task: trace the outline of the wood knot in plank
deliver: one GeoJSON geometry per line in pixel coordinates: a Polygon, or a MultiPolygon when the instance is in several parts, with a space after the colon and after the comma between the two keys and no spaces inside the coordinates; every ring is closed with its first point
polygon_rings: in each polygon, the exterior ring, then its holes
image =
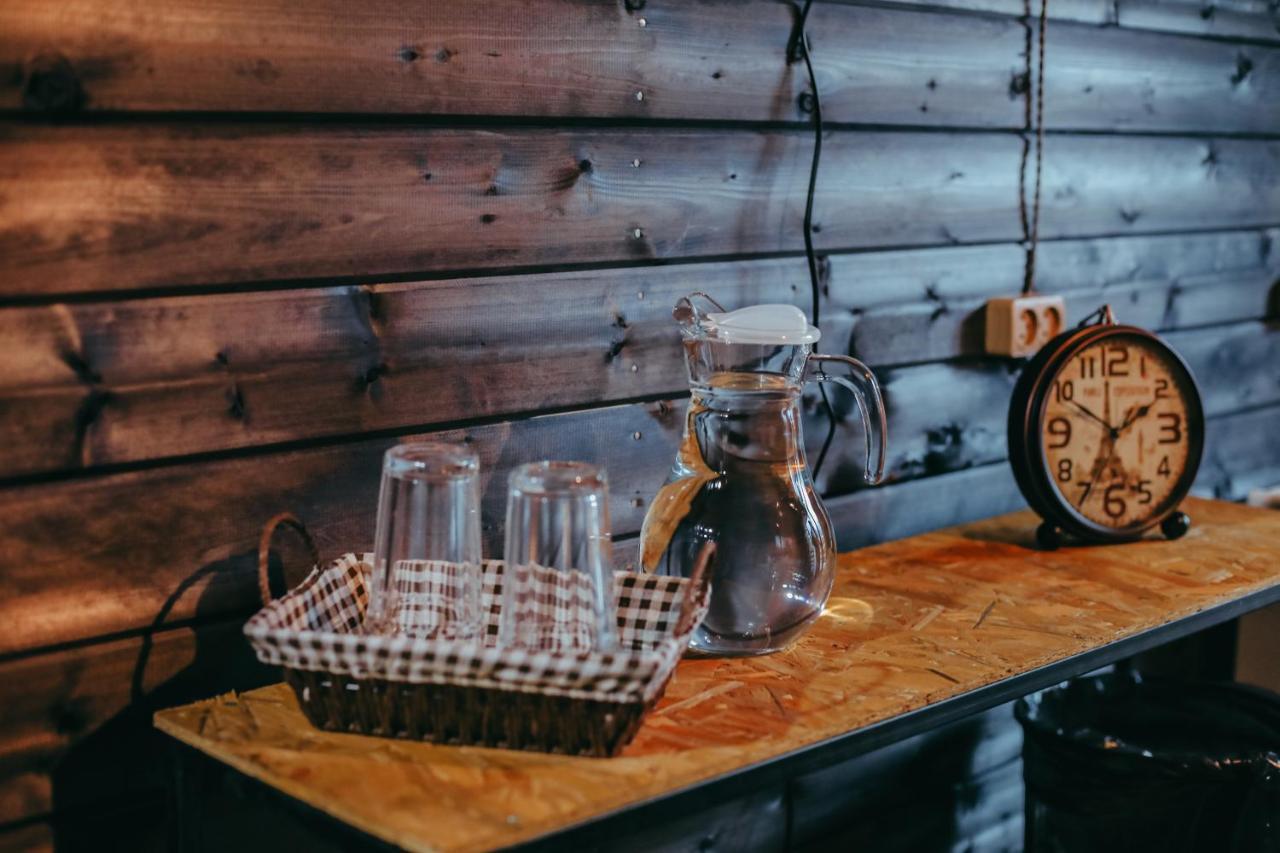
{"type": "Polygon", "coordinates": [[[379,381],[382,377],[389,374],[389,366],[383,361],[368,368],[357,380],[357,386],[358,390],[363,391],[369,388],[379,381]]]}
{"type": "Polygon", "coordinates": [[[1246,81],[1252,72],[1254,65],[1250,57],[1242,52],[1237,55],[1235,73],[1230,77],[1230,81],[1233,87],[1238,87],[1246,81]]]}
{"type": "Polygon", "coordinates": [[[82,108],[86,99],[79,77],[69,60],[59,53],[40,53],[24,66],[23,105],[26,109],[52,114],[67,114],[76,112],[82,108]]]}
{"type": "Polygon", "coordinates": [[[115,398],[111,392],[97,387],[92,387],[81,401],[74,416],[74,458],[82,467],[91,464],[87,443],[88,433],[105,408],[115,398]]]}
{"type": "Polygon", "coordinates": [[[247,407],[242,393],[237,383],[233,382],[226,392],[226,397],[228,405],[227,414],[234,419],[242,421],[247,421],[247,407]]]}
{"type": "Polygon", "coordinates": [[[1029,89],[1030,83],[1030,78],[1028,73],[1024,72],[1017,72],[1011,78],[1009,88],[1009,95],[1011,100],[1016,100],[1026,95],[1029,89]]]}
{"type": "Polygon", "coordinates": [[[94,385],[102,382],[102,377],[81,354],[72,350],[66,350],[61,353],[62,360],[76,375],[77,379],[87,385],[94,385]]]}

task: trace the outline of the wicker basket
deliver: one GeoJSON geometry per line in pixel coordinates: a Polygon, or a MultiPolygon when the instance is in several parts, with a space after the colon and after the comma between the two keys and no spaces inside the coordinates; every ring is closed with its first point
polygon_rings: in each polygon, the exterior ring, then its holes
{"type": "MultiPolygon", "coordinates": [[[[308,720],[322,729],[451,744],[486,746],[594,756],[614,756],[634,737],[646,713],[657,703],[706,608],[708,548],[694,579],[615,572],[615,600],[618,610],[619,649],[609,654],[588,650],[543,651],[499,647],[496,640],[502,605],[502,562],[484,564],[481,607],[488,616],[482,636],[470,640],[442,639],[430,608],[417,609],[397,635],[365,635],[360,632],[366,605],[371,556],[348,554],[322,570],[318,565],[298,587],[272,602],[265,572],[271,534],[281,522],[307,535],[297,520],[288,515],[275,518],[264,532],[260,558],[260,582],[267,605],[246,624],[245,633],[261,662],[281,666],[308,720]]],[[[428,584],[445,565],[421,564],[422,582],[428,584]]]]}

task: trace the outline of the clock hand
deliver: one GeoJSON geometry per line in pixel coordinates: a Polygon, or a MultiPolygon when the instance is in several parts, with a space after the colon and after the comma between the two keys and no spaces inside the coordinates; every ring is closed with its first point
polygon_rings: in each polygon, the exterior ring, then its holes
{"type": "Polygon", "coordinates": [[[1147,415],[1158,399],[1154,397],[1152,401],[1132,411],[1117,431],[1123,433],[1138,420],[1147,415]]]}
{"type": "Polygon", "coordinates": [[[1077,409],[1084,415],[1095,421],[1108,430],[1108,432],[1113,431],[1111,425],[1086,407],[1070,399],[1069,403],[1077,409]]]}
{"type": "MultiPolygon", "coordinates": [[[[1111,406],[1109,388],[1109,381],[1104,380],[1104,412],[1109,429],[1112,431],[1114,439],[1115,428],[1110,426],[1111,406]]],[[[1104,367],[1105,365],[1105,356],[1104,358],[1104,367]]]]}

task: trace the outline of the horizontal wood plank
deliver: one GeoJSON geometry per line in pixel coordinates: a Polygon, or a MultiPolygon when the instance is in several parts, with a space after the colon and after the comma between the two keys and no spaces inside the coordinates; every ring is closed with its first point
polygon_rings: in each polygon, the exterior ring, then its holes
{"type": "Polygon", "coordinates": [[[786,259],[744,263],[703,264],[355,287],[345,287],[0,309],[0,337],[12,343],[0,358],[0,477],[273,443],[455,422],[663,394],[681,394],[686,383],[678,330],[670,314],[675,301],[696,286],[733,303],[791,301],[809,288],[803,259],[786,259]]]}
{"type": "MultiPolygon", "coordinates": [[[[1275,7],[1266,0],[1058,0],[1047,9],[1051,21],[1072,21],[1099,26],[1190,34],[1224,40],[1243,39],[1252,41],[1280,43],[1280,25],[1275,7]]],[[[892,0],[892,5],[919,8],[936,8],[1020,16],[1025,14],[1025,0],[892,0]]],[[[1032,9],[1038,13],[1038,4],[1032,9]]]]}
{"type": "MultiPolygon", "coordinates": [[[[768,302],[810,303],[807,270],[801,258],[788,258],[397,284],[0,308],[0,337],[10,343],[0,360],[0,478],[380,430],[401,429],[681,392],[686,381],[682,352],[669,310],[677,299],[696,286],[730,306],[768,302]]],[[[850,352],[876,366],[981,355],[984,299],[1020,290],[1024,253],[1014,244],[831,255],[826,282],[824,348],[850,352]]],[[[1040,291],[1064,294],[1072,323],[1109,301],[1124,321],[1159,330],[1265,316],[1273,280],[1280,276],[1280,253],[1271,253],[1275,232],[1231,232],[1045,243],[1040,249],[1040,291]]]]}
{"type": "Polygon", "coordinates": [[[1280,49],[1193,39],[1140,35],[1122,30],[1075,26],[1051,26],[1046,30],[1044,120],[1047,127],[1065,129],[1112,129],[1149,131],[1191,129],[1214,132],[1277,133],[1280,129],[1280,49]]]}
{"type": "MultiPolygon", "coordinates": [[[[333,0],[314,1],[303,14],[286,2],[123,2],[109,5],[83,0],[53,6],[33,0],[16,0],[0,8],[0,67],[15,70],[0,77],[0,109],[39,111],[211,111],[777,121],[806,121],[797,99],[808,83],[802,66],[787,62],[787,46],[796,13],[791,4],[767,0],[740,3],[688,2],[628,12],[622,4],[583,4],[557,0],[488,0],[458,6],[381,0],[354,6],[333,0]]],[[[1024,27],[1015,19],[819,3],[809,19],[816,69],[828,121],[873,124],[1021,128],[1025,122],[1021,97],[1010,88],[1024,67],[1024,27]]],[[[1212,126],[1219,132],[1280,132],[1280,116],[1275,105],[1280,68],[1274,49],[1068,24],[1050,27],[1045,79],[1048,126],[1055,128],[1197,130],[1212,126]]]]}
{"type": "Polygon", "coordinates": [[[1266,0],[1229,0],[1222,2],[1215,0],[1117,0],[1115,21],[1122,26],[1172,32],[1185,32],[1228,39],[1239,38],[1273,43],[1280,42],[1280,12],[1266,0]]]}
{"type": "Polygon", "coordinates": [[[1280,486],[1280,443],[1276,439],[1276,425],[1280,420],[1280,411],[1275,408],[1261,408],[1212,422],[1195,490],[1196,494],[1235,500],[1244,499],[1252,489],[1280,486]]]}
{"type": "Polygon", "coordinates": [[[996,463],[973,467],[939,476],[903,481],[872,489],[866,489],[824,500],[837,534],[839,550],[845,551],[903,538],[947,526],[965,523],[1024,508],[1026,504],[1019,492],[1011,471],[1006,464],[996,463]]]}
{"type": "MultiPolygon", "coordinates": [[[[1280,232],[1265,230],[1045,242],[1038,249],[1036,291],[1065,297],[1068,324],[1078,322],[1104,304],[1112,304],[1119,321],[1159,331],[1267,317],[1272,311],[1273,288],[1280,277],[1280,232]]],[[[1025,254],[1015,245],[986,246],[829,256],[830,301],[825,314],[836,326],[851,323],[850,353],[876,365],[978,356],[984,354],[984,301],[1022,291],[1025,254]]]]}
{"type": "MultiPolygon", "coordinates": [[[[798,250],[812,139],[802,132],[583,130],[444,130],[378,127],[155,124],[51,127],[8,124],[0,133],[0,296],[32,296],[299,278],[399,275],[454,269],[653,260],[798,250]]],[[[1017,199],[1021,144],[1014,135],[833,132],[826,142],[815,216],[817,246],[825,251],[856,248],[984,242],[1021,238],[1017,199]]],[[[1280,210],[1280,141],[1066,136],[1047,139],[1042,238],[1272,225],[1280,210]]]]}

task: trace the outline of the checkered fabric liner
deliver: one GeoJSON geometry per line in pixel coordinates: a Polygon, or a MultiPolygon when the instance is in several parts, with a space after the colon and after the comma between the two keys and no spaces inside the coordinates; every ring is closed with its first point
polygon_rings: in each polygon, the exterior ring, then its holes
{"type": "MultiPolygon", "coordinates": [[[[622,703],[647,702],[657,695],[687,647],[693,628],[677,636],[675,630],[689,581],[680,578],[615,571],[614,590],[618,623],[618,650],[609,654],[576,647],[573,639],[540,649],[500,647],[497,642],[502,606],[503,562],[490,560],[482,566],[481,607],[486,619],[482,638],[452,639],[441,629],[450,617],[440,595],[412,595],[414,589],[437,590],[453,567],[424,562],[413,568],[423,576],[407,584],[408,595],[398,615],[399,634],[360,634],[367,602],[372,555],[347,554],[325,569],[316,569],[297,587],[256,614],[245,626],[245,633],[261,662],[301,670],[322,671],[357,679],[480,687],[622,703]]],[[[576,600],[575,573],[553,572],[568,588],[554,599],[576,600]]],[[[705,588],[691,625],[696,626],[705,614],[708,595],[705,588]]],[[[571,617],[564,637],[578,636],[571,617]]]]}

